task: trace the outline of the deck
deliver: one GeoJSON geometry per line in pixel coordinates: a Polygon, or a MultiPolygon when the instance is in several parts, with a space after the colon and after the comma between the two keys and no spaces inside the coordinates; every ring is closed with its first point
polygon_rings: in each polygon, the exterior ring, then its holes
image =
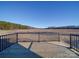
{"type": "Polygon", "coordinates": [[[49,42],[19,42],[7,48],[1,52],[0,53],[0,57],[3,58],[78,58],[79,56],[73,52],[69,49],[67,48],[68,47],[63,44],[64,43],[59,42],[61,43],[57,42],[51,42],[53,43],[49,42]]]}

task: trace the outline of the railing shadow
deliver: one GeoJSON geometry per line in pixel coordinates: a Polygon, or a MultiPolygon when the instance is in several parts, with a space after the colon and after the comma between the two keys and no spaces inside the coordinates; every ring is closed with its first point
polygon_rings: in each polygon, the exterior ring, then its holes
{"type": "Polygon", "coordinates": [[[28,48],[26,48],[23,46],[17,43],[13,45],[4,51],[0,54],[0,58],[41,58],[43,57],[30,50],[31,47],[33,43],[32,41],[28,48]]]}
{"type": "Polygon", "coordinates": [[[30,50],[32,46],[33,42],[31,42],[28,48],[28,50],[30,50]]]}
{"type": "Polygon", "coordinates": [[[14,44],[13,42],[9,42],[10,39],[2,38],[4,39],[0,39],[0,52],[4,50],[14,44]]]}

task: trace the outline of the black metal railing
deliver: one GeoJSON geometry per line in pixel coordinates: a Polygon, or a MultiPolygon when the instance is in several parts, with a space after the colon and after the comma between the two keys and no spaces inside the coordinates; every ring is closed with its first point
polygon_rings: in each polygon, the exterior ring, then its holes
{"type": "Polygon", "coordinates": [[[23,32],[25,33],[21,32],[19,33],[18,34],[18,41],[22,42],[21,41],[25,42],[23,41],[27,42],[25,41],[30,42],[28,41],[40,42],[53,41],[60,41],[59,33],[49,32],[23,32]]]}
{"type": "Polygon", "coordinates": [[[62,34],[54,32],[18,32],[20,33],[15,33],[3,35],[0,35],[0,51],[1,51],[16,43],[21,42],[45,42],[54,41],[63,42],[69,45],[69,47],[78,51],[79,51],[78,47],[79,49],[79,35],[77,34],[62,34]]]}
{"type": "Polygon", "coordinates": [[[79,35],[77,34],[70,34],[70,48],[75,49],[77,51],[79,51],[79,35]]]}
{"type": "Polygon", "coordinates": [[[12,45],[17,42],[17,40],[16,36],[17,38],[16,33],[14,33],[12,34],[0,35],[0,51],[2,51],[12,45]]]}
{"type": "Polygon", "coordinates": [[[21,42],[32,42],[30,41],[35,42],[40,42],[53,41],[60,41],[59,38],[59,33],[49,32],[18,32],[20,33],[15,33],[3,35],[0,35],[0,51],[2,51],[7,48],[16,43],[21,42]]]}
{"type": "Polygon", "coordinates": [[[76,49],[74,50],[79,51],[79,34],[59,34],[60,36],[60,41],[65,43],[69,45],[68,46],[71,48],[69,49],[76,49]]]}

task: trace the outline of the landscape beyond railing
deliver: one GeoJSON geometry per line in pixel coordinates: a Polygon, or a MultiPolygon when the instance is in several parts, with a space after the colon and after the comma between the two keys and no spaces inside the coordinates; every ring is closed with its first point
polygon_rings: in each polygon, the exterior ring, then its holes
{"type": "Polygon", "coordinates": [[[39,42],[43,41],[41,42],[45,42],[48,41],[46,42],[51,41],[59,41],[59,33],[49,32],[22,32],[18,33],[18,41],[23,41],[24,42],[28,41],[29,42],[30,41],[39,42]]]}
{"type": "Polygon", "coordinates": [[[65,43],[69,45],[69,47],[74,49],[78,51],[79,49],[78,50],[79,46],[78,44],[79,42],[79,35],[77,34],[62,34],[54,32],[18,32],[20,33],[15,33],[3,35],[0,36],[0,51],[1,51],[14,44],[18,42],[47,42],[56,41],[60,42],[60,41],[65,43]]]}

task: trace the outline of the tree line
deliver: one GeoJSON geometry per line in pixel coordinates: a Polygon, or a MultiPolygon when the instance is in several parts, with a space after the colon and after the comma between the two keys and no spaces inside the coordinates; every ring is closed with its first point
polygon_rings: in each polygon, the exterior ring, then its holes
{"type": "Polygon", "coordinates": [[[13,23],[4,21],[0,21],[0,30],[6,30],[19,29],[27,29],[32,27],[29,26],[18,24],[13,23]]]}

